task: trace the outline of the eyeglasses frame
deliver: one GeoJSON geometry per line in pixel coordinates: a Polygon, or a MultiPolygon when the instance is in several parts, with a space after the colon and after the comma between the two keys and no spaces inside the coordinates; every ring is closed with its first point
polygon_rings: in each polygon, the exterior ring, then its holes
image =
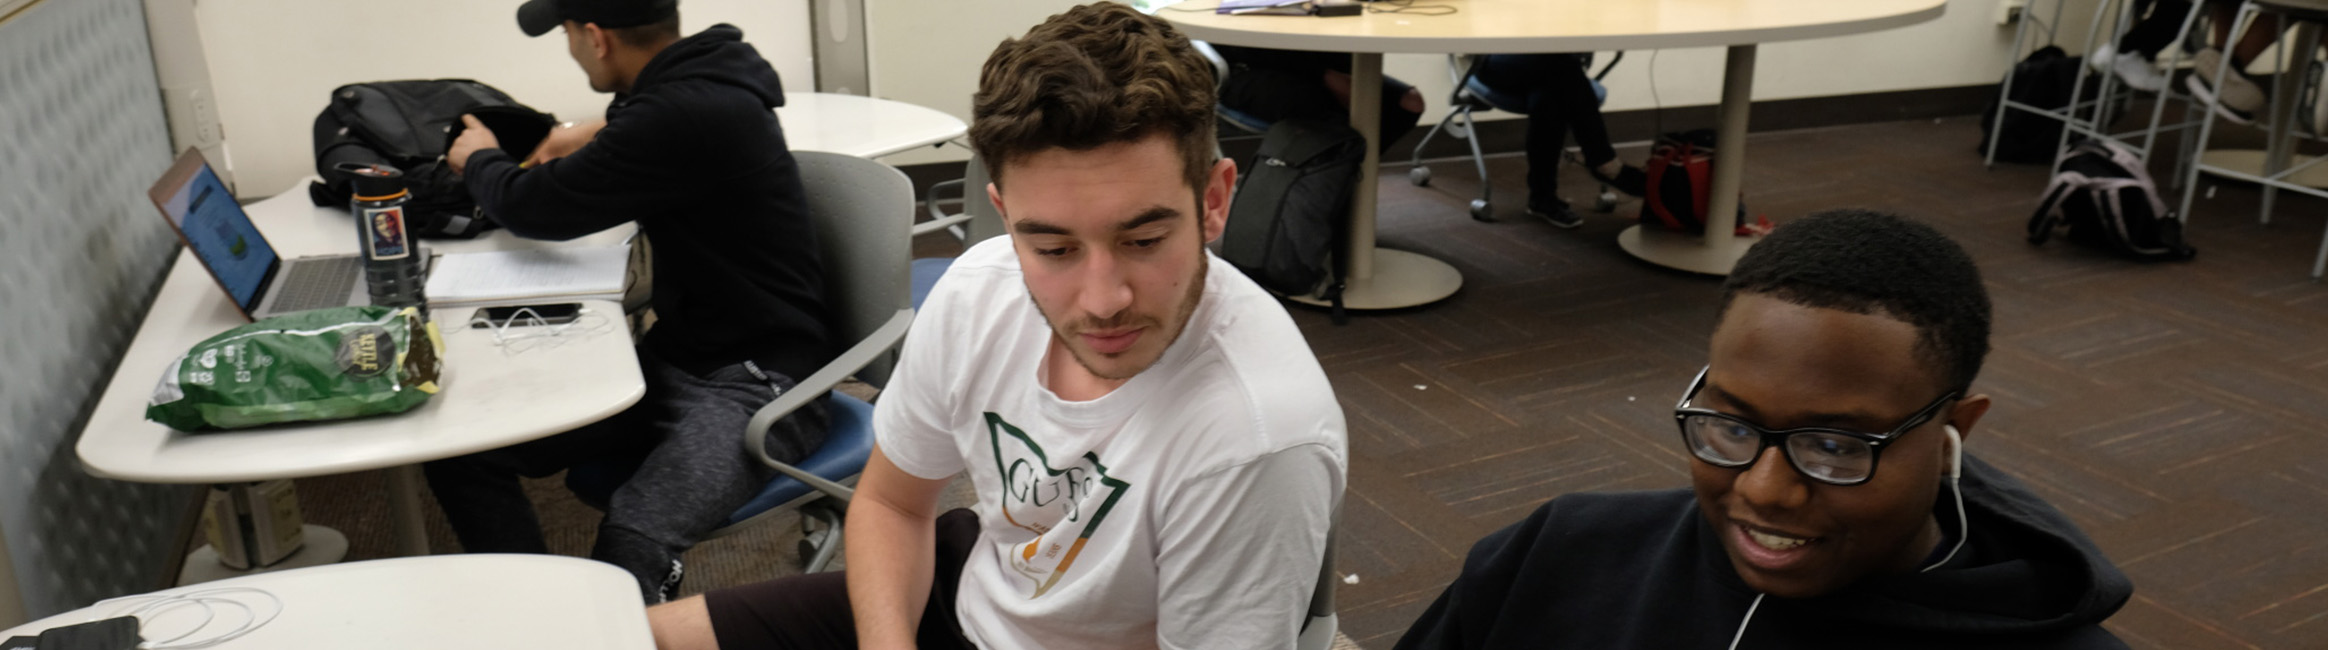
{"type": "Polygon", "coordinates": [[[1915,428],[1926,424],[1937,415],[1943,405],[1961,397],[1963,390],[1949,391],[1908,417],[1902,424],[1885,434],[1875,434],[1829,427],[1804,427],[1782,430],[1772,430],[1739,417],[1690,405],[1695,396],[1704,386],[1710,370],[1709,364],[1700,371],[1675,406],[1674,413],[1677,428],[1691,457],[1714,466],[1729,469],[1749,467],[1758,461],[1766,450],[1774,446],[1781,450],[1791,468],[1808,479],[1829,485],[1848,486],[1865,484],[1875,475],[1884,448],[1915,428]],[[1853,481],[1837,481],[1819,477],[1803,469],[1791,448],[1785,444],[1788,438],[1802,433],[1823,433],[1840,435],[1865,442],[1870,448],[1869,467],[1865,476],[1853,481]],[[1708,416],[1738,424],[1758,434],[1761,442],[1751,459],[1736,463],[1725,463],[1702,457],[1690,442],[1687,420],[1692,416],[1708,416]]]}

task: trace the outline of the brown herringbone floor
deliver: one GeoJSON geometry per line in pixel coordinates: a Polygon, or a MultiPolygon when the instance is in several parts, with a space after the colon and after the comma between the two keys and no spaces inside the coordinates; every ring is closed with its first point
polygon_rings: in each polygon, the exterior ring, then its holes
{"type": "MultiPolygon", "coordinates": [[[[2138,266],[2057,242],[2039,250],[2022,242],[2022,226],[2045,179],[2042,167],[1980,167],[1975,121],[1969,118],[1755,134],[1749,151],[1748,208],[1779,221],[1834,207],[1874,207],[1928,220],[1966,245],[1981,263],[1997,306],[1995,349],[1977,386],[1998,400],[1968,448],[2020,476],[2080,523],[2137,582],[2137,594],[2110,626],[2137,648],[2328,647],[2328,466],[2328,288],[2306,277],[2328,202],[2284,197],[2269,227],[2255,223],[2256,190],[2227,184],[2195,210],[2191,238],[2203,253],[2190,264],[2138,266]]],[[[1672,399],[1703,361],[1718,281],[1659,269],[1630,259],[1613,243],[1626,218],[1591,214],[1582,230],[1556,230],[1519,214],[1522,161],[1508,156],[1491,162],[1501,222],[1473,222],[1462,209],[1477,187],[1466,164],[1442,163],[1434,188],[1410,187],[1401,165],[1384,169],[1381,242],[1448,260],[1465,274],[1463,291],[1428,308],[1360,315],[1341,328],[1307,308],[1294,311],[1335,385],[1350,421],[1350,471],[1338,568],[1358,580],[1340,589],[1341,629],[1365,648],[1387,648],[1455,574],[1470,543],[1562,492],[1682,486],[1686,468],[1666,415],[1672,399]]],[[[690,591],[789,573],[791,528],[771,526],[703,546],[689,556],[690,591]]],[[[302,480],[309,518],[350,532],[357,558],[381,556],[388,547],[375,475],[302,480]]],[[[585,554],[594,516],[547,483],[536,485],[555,549],[585,554]]],[[[1571,199],[1589,204],[1583,177],[1571,168],[1571,199]]],[[[456,548],[439,520],[433,524],[440,549],[456,548]]],[[[924,254],[945,253],[947,244],[923,241],[924,254]]]]}

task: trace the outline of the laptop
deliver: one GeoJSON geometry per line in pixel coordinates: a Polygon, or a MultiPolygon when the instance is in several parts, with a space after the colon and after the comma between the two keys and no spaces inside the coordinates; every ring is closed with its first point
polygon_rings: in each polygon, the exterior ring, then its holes
{"type": "Polygon", "coordinates": [[[369,304],[369,293],[363,282],[364,261],[354,254],[284,259],[259,232],[239,203],[195,148],[188,148],[148,193],[164,217],[245,317],[255,319],[304,310],[369,304]]]}

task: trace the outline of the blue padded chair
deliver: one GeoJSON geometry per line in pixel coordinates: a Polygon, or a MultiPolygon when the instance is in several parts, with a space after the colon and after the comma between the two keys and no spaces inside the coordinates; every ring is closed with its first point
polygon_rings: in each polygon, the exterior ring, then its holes
{"type": "MultiPolygon", "coordinates": [[[[790,508],[802,512],[804,569],[810,572],[822,571],[842,546],[842,517],[873,446],[870,405],[833,389],[851,375],[876,387],[884,385],[895,362],[894,351],[913,321],[908,270],[910,224],[897,216],[910,213],[915,202],[910,181],[900,170],[875,161],[835,153],[793,152],[819,238],[832,339],[851,343],[847,350],[754,414],[742,433],[747,452],[779,473],[705,540],[732,534],[790,508]],[[822,447],[795,466],[767,458],[764,434],[775,421],[827,394],[832,396],[830,432],[822,447]]],[[[584,501],[601,508],[610,494],[637,469],[635,463],[578,466],[567,473],[566,484],[584,501]]]]}
{"type": "MultiPolygon", "coordinates": [[[[1481,180],[1480,197],[1470,202],[1469,213],[1476,220],[1491,221],[1492,184],[1488,182],[1484,156],[1477,138],[1473,136],[1476,111],[1495,110],[1526,114],[1526,97],[1502,92],[1488,86],[1477,78],[1477,71],[1484,57],[1472,57],[1467,64],[1461,55],[1448,55],[1448,70],[1456,88],[1450,100],[1450,111],[1415,147],[1410,163],[1409,179],[1415,186],[1428,186],[1432,176],[1430,168],[1422,162],[1422,152],[1432,138],[1442,132],[1467,142],[1481,180]]],[[[1621,50],[1601,71],[1591,77],[1597,103],[1605,103],[1608,89],[1600,82],[1624,56],[1621,50]]],[[[1595,208],[1602,212],[1613,211],[1616,196],[1604,184],[1595,208]]],[[[1581,55],[1580,65],[1590,66],[1589,55],[1581,55]]]]}

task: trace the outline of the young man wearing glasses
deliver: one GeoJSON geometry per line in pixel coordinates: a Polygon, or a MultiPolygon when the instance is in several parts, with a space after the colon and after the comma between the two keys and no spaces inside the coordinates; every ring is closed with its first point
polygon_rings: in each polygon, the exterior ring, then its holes
{"type": "Polygon", "coordinates": [[[1846,647],[2124,648],[2101,624],[2131,595],[2131,584],[2066,518],[2012,478],[1962,452],[1961,446],[1992,403],[1970,389],[1988,348],[1990,309],[1977,269],[1960,247],[1927,226],[1885,214],[1837,210],[1786,224],[1746,253],[1727,281],[1706,367],[1683,393],[1673,415],[1689,460],[1693,490],[1563,496],[1475,545],[1461,574],[1398,644],[1397,648],[1767,648],[1846,647]]]}

